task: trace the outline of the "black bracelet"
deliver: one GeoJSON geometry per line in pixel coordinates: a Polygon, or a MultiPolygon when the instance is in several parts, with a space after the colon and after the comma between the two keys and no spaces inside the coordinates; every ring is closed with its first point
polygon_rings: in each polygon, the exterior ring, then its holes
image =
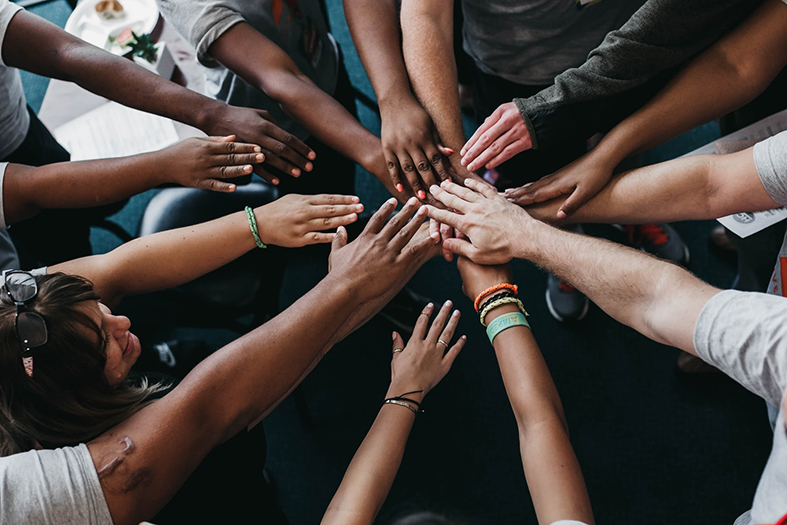
{"type": "Polygon", "coordinates": [[[497,300],[506,297],[517,297],[514,293],[507,290],[493,296],[482,304],[478,311],[479,315],[481,314],[488,305],[497,300]]]}
{"type": "Polygon", "coordinates": [[[418,393],[422,393],[424,390],[418,390],[404,393],[394,397],[385,399],[383,404],[396,404],[407,408],[412,410],[416,414],[423,411],[420,407],[421,403],[405,396],[412,394],[418,393]],[[410,404],[411,403],[416,406],[415,410],[410,404]]]}

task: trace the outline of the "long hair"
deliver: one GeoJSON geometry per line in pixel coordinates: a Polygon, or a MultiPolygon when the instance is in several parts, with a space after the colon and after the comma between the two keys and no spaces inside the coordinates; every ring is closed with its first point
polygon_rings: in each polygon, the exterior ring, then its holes
{"type": "Polygon", "coordinates": [[[14,327],[16,307],[0,288],[0,457],[32,449],[38,444],[46,448],[73,445],[91,440],[124,420],[144,405],[149,395],[161,389],[159,385],[149,386],[146,381],[136,387],[127,380],[116,386],[111,386],[103,374],[106,358],[103,345],[104,338],[101,327],[79,306],[88,301],[98,301],[99,297],[90,281],[77,275],[57,274],[37,276],[38,294],[24,306],[44,317],[49,337],[46,344],[33,349],[34,373],[30,378],[25,372],[21,358],[21,348],[14,327]]]}

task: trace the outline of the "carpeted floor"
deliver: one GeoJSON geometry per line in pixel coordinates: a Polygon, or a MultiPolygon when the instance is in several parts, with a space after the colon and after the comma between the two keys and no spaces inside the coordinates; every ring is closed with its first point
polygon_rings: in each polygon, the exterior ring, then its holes
{"type": "MultiPolygon", "coordinates": [[[[564,326],[551,318],[544,302],[546,274],[526,262],[518,262],[513,266],[531,317],[531,323],[561,395],[577,456],[583,468],[598,524],[728,524],[749,507],[762,468],[769,454],[771,437],[763,402],[722,376],[682,376],[675,371],[677,351],[652,342],[613,321],[595,307],[581,324],[564,326]]],[[[410,440],[403,465],[378,521],[385,524],[392,516],[415,509],[439,510],[470,524],[511,524],[536,523],[520,463],[516,428],[492,351],[462,292],[455,265],[434,259],[412,279],[414,289],[440,302],[450,297],[466,316],[459,326],[470,340],[447,378],[428,397],[410,440]]],[[[355,451],[375,417],[388,384],[391,325],[377,317],[346,340],[335,347],[303,384],[312,425],[305,425],[289,398],[265,422],[269,443],[269,469],[279,491],[281,503],[294,525],[317,524],[355,451]]],[[[710,253],[707,236],[715,222],[678,223],[676,227],[691,249],[691,270],[716,286],[727,287],[734,277],[734,263],[710,253]]],[[[325,249],[309,248],[291,254],[280,301],[282,307],[292,303],[326,273],[325,249]]],[[[348,34],[340,2],[328,0],[332,30],[340,42],[354,86],[373,96],[348,34]]],[[[719,136],[717,126],[707,125],[648,153],[649,162],[671,158],[719,136]]],[[[367,174],[359,173],[357,190],[369,210],[385,200],[383,189],[367,174]]],[[[68,13],[66,2],[59,0],[33,11],[63,26],[68,13]]],[[[26,74],[24,82],[31,105],[38,107],[46,85],[41,78],[26,74]]],[[[117,219],[133,232],[146,200],[135,200],[117,219]]],[[[603,225],[586,228],[588,233],[622,241],[621,233],[603,225]]],[[[187,336],[199,335],[217,343],[233,336],[228,332],[190,331],[187,336]]],[[[360,107],[361,119],[368,128],[379,133],[379,122],[372,112],[360,107]]],[[[96,251],[109,250],[117,241],[102,234],[93,238],[96,251]]]]}

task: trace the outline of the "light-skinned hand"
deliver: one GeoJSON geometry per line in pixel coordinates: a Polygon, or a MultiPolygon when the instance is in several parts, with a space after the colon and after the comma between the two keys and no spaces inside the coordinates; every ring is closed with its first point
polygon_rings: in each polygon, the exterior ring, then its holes
{"type": "Polygon", "coordinates": [[[471,179],[465,179],[466,188],[451,182],[443,182],[440,187],[432,186],[430,190],[435,198],[449,209],[442,210],[432,206],[427,206],[429,216],[462,232],[468,239],[454,238],[443,241],[443,246],[449,249],[455,254],[466,257],[476,263],[485,265],[502,264],[510,261],[515,255],[516,239],[526,234],[526,230],[535,221],[521,208],[509,202],[491,185],[471,179]]]}
{"type": "Polygon", "coordinates": [[[263,243],[286,247],[299,247],[312,244],[332,242],[335,234],[324,232],[355,222],[364,208],[357,196],[331,195],[304,195],[288,194],[270,203],[255,209],[255,213],[260,237],[263,243]]]}
{"type": "Polygon", "coordinates": [[[404,349],[400,352],[394,352],[391,365],[391,383],[387,397],[396,397],[408,392],[416,392],[405,396],[419,401],[433,388],[437,385],[448,372],[466,341],[466,336],[462,336],[449,348],[460,317],[458,309],[451,312],[452,302],[446,300],[429,328],[429,322],[435,306],[430,303],[424,308],[417,321],[412,335],[405,347],[402,337],[395,331],[392,335],[394,350],[404,349]]]}
{"type": "Polygon", "coordinates": [[[483,167],[489,169],[496,167],[521,152],[532,148],[532,141],[527,126],[514,101],[501,105],[485,120],[463,147],[460,152],[462,157],[461,164],[471,171],[475,171],[483,167]]]}
{"type": "MultiPolygon", "coordinates": [[[[313,150],[292,134],[280,128],[268,111],[224,105],[218,111],[211,112],[210,119],[204,130],[210,135],[223,135],[236,134],[240,140],[259,145],[265,157],[266,164],[294,177],[299,177],[303,171],[311,172],[316,155],[313,150]]],[[[254,171],[262,178],[274,184],[279,184],[279,179],[258,166],[254,171]]]]}

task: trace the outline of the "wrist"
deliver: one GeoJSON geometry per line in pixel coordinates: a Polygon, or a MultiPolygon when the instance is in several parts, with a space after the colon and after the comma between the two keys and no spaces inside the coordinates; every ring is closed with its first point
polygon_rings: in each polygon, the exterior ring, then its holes
{"type": "Polygon", "coordinates": [[[386,399],[400,397],[405,397],[419,403],[423,402],[426,394],[426,389],[420,386],[416,386],[415,383],[401,382],[396,381],[391,383],[385,397],[386,399]]]}
{"type": "Polygon", "coordinates": [[[229,108],[227,104],[221,102],[213,99],[207,99],[209,103],[200,104],[200,109],[197,114],[196,121],[193,126],[201,130],[209,136],[223,136],[227,134],[223,128],[223,124],[226,120],[226,114],[229,108]]]}

